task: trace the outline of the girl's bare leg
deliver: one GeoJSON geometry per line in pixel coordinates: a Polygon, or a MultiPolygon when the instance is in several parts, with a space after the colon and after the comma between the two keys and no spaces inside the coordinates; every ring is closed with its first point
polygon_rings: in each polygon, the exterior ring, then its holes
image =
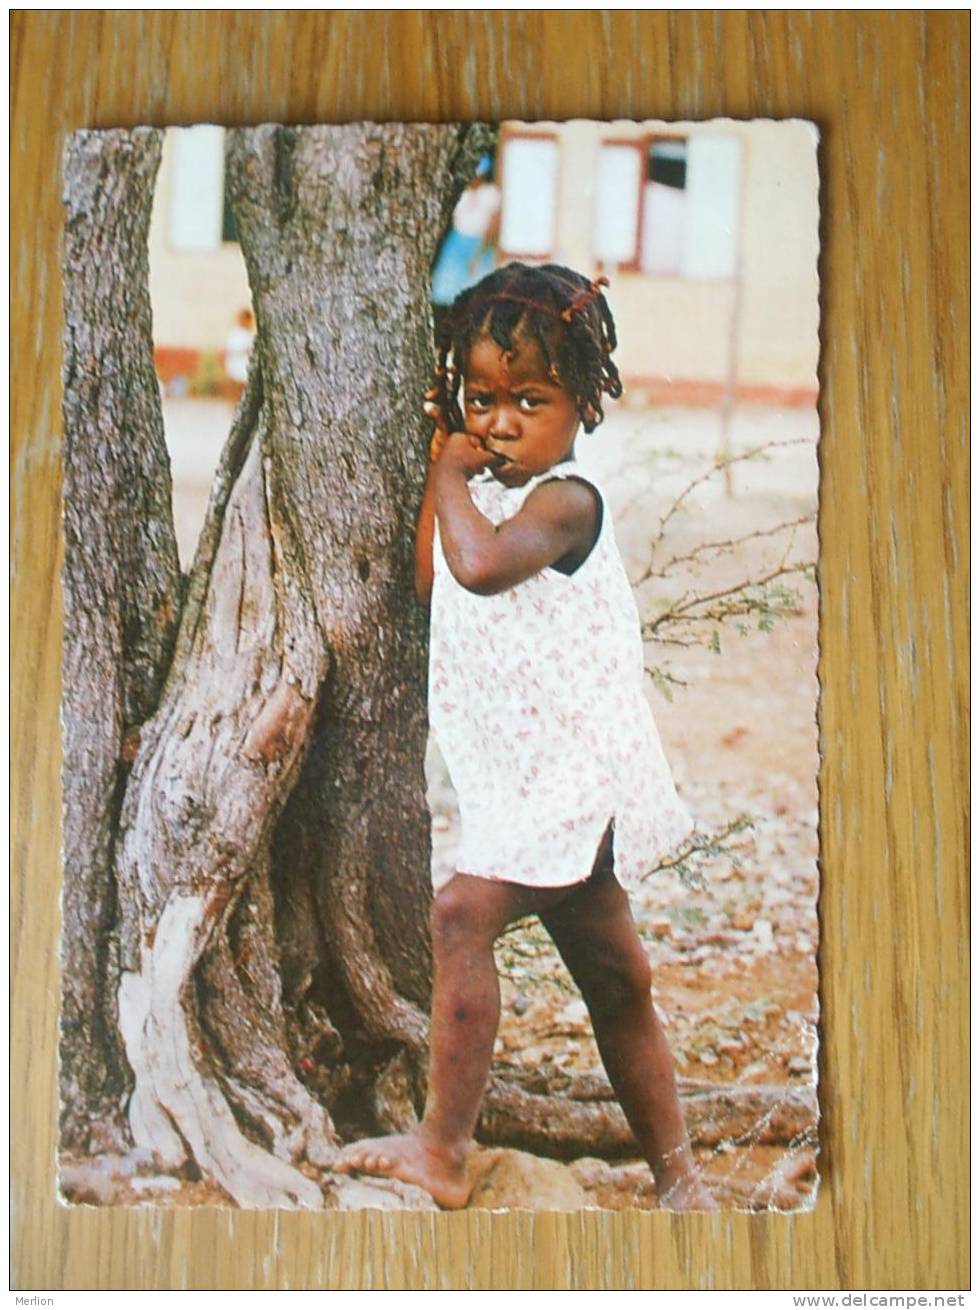
{"type": "Polygon", "coordinates": [[[569,895],[569,888],[537,889],[458,874],[442,890],[433,902],[432,923],[434,971],[429,1073],[426,1106],[422,1122],[413,1133],[359,1141],[344,1149],[333,1168],[344,1173],[357,1171],[394,1177],[423,1186],[442,1207],[455,1208],[465,1205],[469,1194],[466,1165],[489,1071],[500,1016],[500,994],[492,944],[508,924],[528,914],[552,908],[569,895]]]}
{"type": "MultiPolygon", "coordinates": [[[[630,912],[628,898],[612,872],[611,864],[605,861],[591,878],[542,919],[586,1000],[603,1063],[639,1145],[654,1174],[662,1207],[677,1210],[701,1210],[718,1208],[699,1178],[677,1093],[672,1054],[652,1003],[650,966],[630,912]]],[[[607,861],[611,848],[603,843],[607,861]]]]}

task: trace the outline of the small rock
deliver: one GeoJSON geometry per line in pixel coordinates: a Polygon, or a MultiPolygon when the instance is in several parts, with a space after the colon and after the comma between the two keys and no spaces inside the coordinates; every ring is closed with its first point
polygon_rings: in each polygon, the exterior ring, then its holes
{"type": "Polygon", "coordinates": [[[429,1211],[440,1209],[432,1198],[423,1188],[394,1179],[357,1178],[340,1175],[331,1175],[331,1187],[335,1200],[334,1208],[347,1211],[369,1209],[402,1211],[406,1210],[429,1211]]]}
{"type": "Polygon", "coordinates": [[[708,1066],[712,1066],[718,1064],[718,1057],[712,1049],[706,1048],[699,1053],[699,1059],[702,1064],[708,1066]]]}
{"type": "Polygon", "coordinates": [[[720,743],[730,748],[736,747],[749,733],[749,729],[743,725],[737,725],[720,737],[720,743]]]}
{"type": "Polygon", "coordinates": [[[760,1075],[769,1073],[769,1066],[767,1062],[763,1060],[758,1060],[744,1067],[741,1075],[743,1079],[756,1077],[760,1075]]]}
{"type": "Polygon", "coordinates": [[[704,963],[712,954],[711,948],[702,946],[696,948],[687,955],[683,963],[690,966],[695,966],[704,963]]]}
{"type": "Polygon", "coordinates": [[[58,1186],[59,1199],[70,1204],[97,1205],[113,1205],[117,1198],[117,1185],[112,1178],[103,1174],[96,1168],[90,1168],[84,1163],[70,1165],[62,1164],[59,1171],[58,1186]]]}
{"type": "Polygon", "coordinates": [[[785,1180],[794,1184],[799,1188],[806,1180],[817,1177],[817,1164],[815,1154],[810,1151],[802,1151],[797,1158],[783,1165],[782,1173],[785,1180]]]}
{"type": "Polygon", "coordinates": [[[531,999],[523,993],[518,993],[510,1007],[513,1013],[518,1016],[523,1016],[532,1005],[531,999]]]}
{"type": "Polygon", "coordinates": [[[146,1177],[135,1177],[130,1182],[131,1187],[137,1191],[158,1191],[179,1190],[182,1184],[180,1179],[169,1175],[159,1175],[146,1177]]]}
{"type": "Polygon", "coordinates": [[[673,926],[669,916],[661,915],[651,919],[650,924],[650,928],[655,937],[662,939],[672,937],[673,933],[673,926]]]}
{"type": "Polygon", "coordinates": [[[648,1165],[642,1162],[614,1164],[595,1158],[585,1157],[570,1163],[570,1170],[589,1198],[589,1203],[607,1209],[619,1210],[630,1209],[654,1209],[657,1203],[656,1185],[648,1165]]]}
{"type": "Polygon", "coordinates": [[[475,1181],[467,1209],[523,1209],[569,1211],[588,1207],[590,1199],[570,1168],[560,1163],[515,1150],[503,1149],[480,1152],[474,1162],[471,1174],[475,1181]]]}
{"type": "Polygon", "coordinates": [[[588,1018],[588,1011],[585,1002],[580,999],[572,999],[564,1008],[558,1017],[561,1022],[572,1024],[578,1024],[585,1023],[588,1018]]]}
{"type": "Polygon", "coordinates": [[[758,918],[752,926],[752,932],[760,946],[765,951],[770,951],[773,947],[773,925],[769,922],[768,918],[758,918]]]}

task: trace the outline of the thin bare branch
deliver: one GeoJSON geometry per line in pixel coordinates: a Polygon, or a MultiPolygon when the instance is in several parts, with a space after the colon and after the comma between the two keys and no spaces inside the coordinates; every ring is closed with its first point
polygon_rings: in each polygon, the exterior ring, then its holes
{"type": "Polygon", "coordinates": [[[669,506],[659,522],[657,530],[650,547],[650,562],[644,572],[632,582],[634,586],[653,576],[653,561],[657,551],[664,538],[668,524],[684,502],[695,489],[732,465],[756,458],[769,450],[804,444],[812,444],[811,438],[792,438],[784,440],[767,442],[751,449],[728,457],[718,456],[707,469],[696,477],[683,489],[669,506]]]}
{"type": "Polygon", "coordinates": [[[660,570],[652,570],[645,574],[644,578],[654,577],[663,578],[667,577],[670,571],[681,564],[692,562],[709,553],[717,554],[727,550],[731,550],[751,540],[774,536],[786,530],[793,529],[816,520],[816,510],[809,514],[727,540],[700,544],[685,554],[673,556],[660,570]]]}

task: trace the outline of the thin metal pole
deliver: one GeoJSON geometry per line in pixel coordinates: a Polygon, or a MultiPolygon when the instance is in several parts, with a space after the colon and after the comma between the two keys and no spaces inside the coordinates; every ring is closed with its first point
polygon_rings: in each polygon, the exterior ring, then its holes
{"type": "Polygon", "coordinates": [[[734,482],[730,460],[733,452],[732,437],[732,428],[737,391],[739,324],[742,299],[743,265],[743,237],[744,189],[743,144],[739,153],[738,196],[736,220],[735,259],[728,338],[728,357],[725,383],[720,409],[720,441],[722,455],[725,461],[723,476],[725,493],[730,499],[734,494],[734,482]]]}

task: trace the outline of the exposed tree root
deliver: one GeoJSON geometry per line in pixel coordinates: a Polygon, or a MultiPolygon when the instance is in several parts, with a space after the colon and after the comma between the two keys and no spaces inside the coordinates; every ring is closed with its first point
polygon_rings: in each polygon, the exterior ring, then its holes
{"type": "Polygon", "coordinates": [[[200,1039],[192,1030],[185,998],[190,973],[218,908],[201,896],[175,895],[169,898],[159,919],[152,947],[144,949],[140,973],[124,973],[120,989],[120,1024],[136,1083],[130,1107],[130,1123],[137,1148],[150,1151],[160,1168],[173,1171],[184,1165],[189,1151],[197,1165],[244,1208],[322,1208],[321,1190],[299,1171],[248,1140],[240,1130],[217,1080],[202,1068],[200,1039]]]}
{"type": "Polygon", "coordinates": [[[304,1157],[316,1164],[327,1165],[334,1156],[335,1133],[328,1114],[299,1079],[289,1063],[279,975],[272,937],[271,898],[264,872],[255,877],[236,914],[235,959],[227,931],[216,930],[198,971],[201,1018],[212,1044],[222,1052],[217,1065],[228,1099],[257,1130],[276,1158],[296,1163],[304,1157]]]}
{"type": "MultiPolygon", "coordinates": [[[[610,1087],[608,1100],[596,1097],[603,1083],[598,1079],[583,1080],[586,1099],[574,1099],[567,1079],[560,1079],[566,1090],[543,1094],[545,1080],[538,1074],[534,1079],[540,1089],[533,1092],[497,1076],[491,1079],[477,1130],[478,1139],[483,1143],[531,1151],[560,1159],[571,1159],[586,1155],[610,1159],[636,1156],[638,1148],[622,1110],[613,1099],[610,1087]]],[[[687,1092],[682,1083],[680,1089],[692,1145],[715,1146],[724,1141],[752,1141],[762,1144],[796,1142],[802,1135],[816,1131],[817,1105],[814,1087],[721,1087],[687,1092]]]]}
{"type": "Polygon", "coordinates": [[[373,1106],[374,1116],[381,1130],[387,1133],[404,1133],[412,1130],[418,1123],[413,1094],[416,1082],[410,1056],[403,1048],[385,1067],[375,1080],[373,1088],[373,1106]]]}
{"type": "Polygon", "coordinates": [[[796,1144],[810,1134],[815,1140],[819,1113],[816,1087],[812,1085],[788,1086],[742,1086],[718,1087],[681,1096],[692,1141],[697,1145],[713,1147],[725,1142],[737,1144],[796,1144]]]}

